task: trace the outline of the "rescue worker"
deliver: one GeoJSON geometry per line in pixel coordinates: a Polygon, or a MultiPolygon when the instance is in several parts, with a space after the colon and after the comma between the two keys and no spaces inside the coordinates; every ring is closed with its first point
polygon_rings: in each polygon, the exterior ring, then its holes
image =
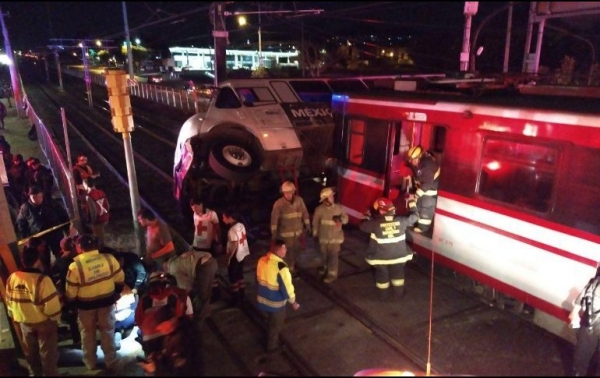
{"type": "Polygon", "coordinates": [[[367,251],[366,262],[375,267],[375,282],[381,300],[386,300],[390,299],[390,281],[397,298],[401,298],[405,291],[405,263],[412,259],[412,252],[407,248],[405,240],[405,231],[407,227],[415,223],[419,218],[415,213],[411,213],[407,216],[396,216],[394,203],[387,198],[381,197],[374,202],[373,207],[377,214],[372,220],[369,214],[359,225],[361,231],[371,233],[367,251]]]}
{"type": "Polygon", "coordinates": [[[259,259],[256,272],[258,285],[257,296],[258,309],[262,311],[267,317],[267,333],[266,348],[267,352],[274,352],[280,346],[279,337],[284,325],[286,314],[286,304],[290,304],[295,312],[300,306],[296,299],[295,289],[292,280],[291,274],[287,265],[284,261],[287,251],[285,243],[282,239],[276,239],[271,244],[270,251],[259,259]]]}
{"type": "Polygon", "coordinates": [[[418,212],[419,219],[414,229],[415,232],[422,233],[428,232],[431,228],[434,216],[437,199],[440,170],[440,166],[435,157],[424,149],[421,145],[411,147],[407,154],[409,164],[413,172],[413,185],[416,190],[414,194],[414,199],[408,202],[409,210],[418,212]]]}
{"type": "Polygon", "coordinates": [[[571,328],[577,329],[577,342],[574,353],[573,370],[573,375],[578,376],[597,376],[600,368],[597,363],[592,363],[592,357],[600,352],[600,290],[597,289],[600,282],[600,267],[598,267],[594,277],[590,279],[584,288],[573,302],[573,309],[569,316],[571,328]],[[596,371],[590,371],[591,366],[595,366],[596,371]]]}
{"type": "Polygon", "coordinates": [[[161,220],[157,218],[153,212],[146,208],[143,208],[138,211],[137,218],[141,226],[146,228],[146,251],[142,257],[145,261],[150,272],[161,269],[163,263],[175,253],[175,248],[169,226],[161,220]]]}
{"type": "Polygon", "coordinates": [[[239,213],[234,208],[230,208],[222,213],[223,222],[230,227],[227,235],[226,258],[230,285],[231,303],[233,305],[241,306],[245,297],[244,260],[250,253],[245,225],[239,221],[240,217],[239,213]]]}
{"type": "Polygon", "coordinates": [[[191,250],[171,257],[164,265],[164,271],[174,276],[177,281],[177,286],[185,290],[187,294],[191,298],[197,323],[201,323],[204,319],[210,315],[210,301],[212,285],[212,281],[217,271],[218,265],[216,260],[209,252],[191,250]]]}
{"type": "MultiPolygon", "coordinates": [[[[169,275],[161,271],[155,271],[150,276],[146,293],[142,296],[135,312],[135,321],[142,334],[142,346],[146,357],[140,364],[146,373],[154,373],[158,367],[165,369],[178,369],[191,364],[187,364],[187,357],[193,353],[195,340],[194,335],[189,332],[191,318],[193,314],[193,309],[189,297],[185,294],[185,290],[178,288],[169,275]]],[[[169,373],[174,374],[171,370],[169,373]]]]}
{"type": "Polygon", "coordinates": [[[271,217],[271,230],[272,240],[279,238],[283,239],[287,247],[286,262],[292,275],[296,277],[296,260],[302,248],[302,243],[303,229],[306,229],[308,235],[311,235],[309,214],[303,199],[295,193],[296,191],[295,185],[289,181],[285,181],[281,187],[282,197],[276,200],[272,208],[271,217]]]}
{"type": "Polygon", "coordinates": [[[315,209],[312,223],[313,237],[318,239],[321,254],[323,261],[323,265],[318,271],[325,283],[330,283],[337,279],[338,273],[338,269],[339,255],[344,238],[343,225],[348,223],[348,216],[341,205],[335,203],[334,198],[335,193],[333,189],[328,187],[321,190],[320,195],[320,200],[321,204],[315,209]]]}
{"type": "Polygon", "coordinates": [[[87,219],[93,235],[98,239],[100,246],[103,246],[105,241],[105,229],[110,217],[110,204],[104,191],[96,187],[96,180],[92,176],[82,183],[85,191],[85,206],[87,219]]]}
{"type": "MultiPolygon", "coordinates": [[[[50,231],[40,236],[46,243],[57,260],[60,256],[60,242],[68,231],[70,225],[68,215],[65,209],[56,202],[45,197],[41,188],[38,185],[34,185],[29,188],[27,201],[21,205],[16,221],[17,230],[19,235],[22,239],[30,237],[44,231],[50,231]]],[[[51,263],[51,259],[49,254],[41,256],[45,272],[50,274],[51,263]]]]}
{"type": "MultiPolygon", "coordinates": [[[[61,254],[60,258],[56,260],[53,269],[53,279],[60,293],[64,296],[66,289],[66,279],[69,267],[78,253],[77,253],[74,239],[78,237],[78,236],[74,238],[68,237],[63,238],[60,243],[61,249],[61,254]]],[[[80,346],[81,342],[81,336],[77,321],[77,310],[73,304],[66,303],[62,312],[62,320],[69,325],[69,329],[74,346],[80,346]]]]}
{"type": "Polygon", "coordinates": [[[89,164],[88,166],[88,159],[86,155],[82,153],[78,155],[77,162],[73,167],[72,171],[75,184],[79,197],[83,202],[86,192],[86,190],[84,186],[84,182],[89,178],[96,178],[100,176],[100,174],[95,172],[89,164]]]}
{"type": "Polygon", "coordinates": [[[75,240],[78,254],[69,267],[66,280],[66,299],[78,309],[78,322],[81,334],[83,361],[88,370],[96,370],[97,356],[96,352],[97,346],[96,335],[97,329],[100,334],[100,342],[104,355],[106,369],[110,371],[116,369],[117,356],[114,336],[115,330],[115,304],[119,297],[124,285],[124,273],[115,257],[109,254],[99,253],[97,242],[94,237],[86,233],[75,240]]]}
{"type": "MultiPolygon", "coordinates": [[[[219,219],[217,213],[205,206],[204,200],[197,197],[190,201],[191,208],[193,213],[194,231],[194,238],[192,246],[195,251],[209,252],[214,257],[222,252],[221,236],[221,231],[219,219]]],[[[212,296],[212,301],[216,300],[219,296],[219,284],[216,270],[211,284],[212,296]]]]}
{"type": "Polygon", "coordinates": [[[50,277],[42,273],[40,269],[42,264],[37,249],[30,247],[25,247],[21,253],[21,260],[23,268],[11,274],[8,278],[6,286],[6,295],[5,302],[8,315],[21,330],[25,357],[29,366],[29,373],[33,376],[58,376],[58,325],[61,315],[61,306],[58,292],[50,277]]]}

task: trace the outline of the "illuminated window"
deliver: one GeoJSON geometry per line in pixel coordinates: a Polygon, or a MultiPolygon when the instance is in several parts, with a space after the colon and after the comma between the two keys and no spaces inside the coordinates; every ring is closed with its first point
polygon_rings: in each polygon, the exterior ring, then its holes
{"type": "Polygon", "coordinates": [[[547,145],[525,143],[506,140],[488,139],[484,143],[482,164],[480,168],[478,194],[488,198],[517,206],[521,208],[544,213],[550,211],[554,188],[555,178],[559,153],[558,149],[547,145]]]}
{"type": "Polygon", "coordinates": [[[353,119],[349,121],[349,133],[348,154],[347,158],[350,163],[358,165],[362,164],[364,155],[365,137],[365,122],[362,120],[353,119]]]}

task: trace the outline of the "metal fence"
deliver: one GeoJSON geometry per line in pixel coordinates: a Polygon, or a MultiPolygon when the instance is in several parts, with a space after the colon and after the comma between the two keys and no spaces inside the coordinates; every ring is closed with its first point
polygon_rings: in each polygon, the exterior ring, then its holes
{"type": "MultiPolygon", "coordinates": [[[[153,101],[159,103],[176,108],[188,111],[204,112],[208,108],[208,103],[210,99],[210,92],[202,89],[195,90],[178,89],[149,83],[137,82],[130,86],[130,95],[153,101]]],[[[83,70],[70,67],[63,68],[63,73],[84,80],[86,75],[83,70]]],[[[100,74],[90,73],[91,82],[97,85],[106,86],[106,81],[105,76],[100,74]]]]}
{"type": "Polygon", "coordinates": [[[60,190],[61,197],[64,205],[79,234],[83,233],[76,191],[75,184],[71,169],[65,159],[66,155],[61,146],[56,143],[52,131],[47,128],[42,119],[38,116],[25,95],[24,98],[27,117],[35,127],[39,143],[42,151],[48,162],[49,167],[52,171],[56,185],[60,190]]]}

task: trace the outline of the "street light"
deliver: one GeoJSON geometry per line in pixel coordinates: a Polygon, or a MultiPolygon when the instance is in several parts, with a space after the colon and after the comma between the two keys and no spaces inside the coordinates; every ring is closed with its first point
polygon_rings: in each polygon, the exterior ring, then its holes
{"type": "MultiPolygon", "coordinates": [[[[258,59],[259,67],[262,67],[262,32],[260,22],[259,20],[258,32],[258,59]]],[[[241,15],[239,16],[238,17],[238,25],[242,27],[248,25],[247,20],[245,16],[241,15]]],[[[260,13],[259,15],[259,19],[260,19],[260,13]]]]}

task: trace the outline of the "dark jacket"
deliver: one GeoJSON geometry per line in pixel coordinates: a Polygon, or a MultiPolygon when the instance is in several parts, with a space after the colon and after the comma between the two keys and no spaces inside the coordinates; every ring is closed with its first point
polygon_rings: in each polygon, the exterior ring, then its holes
{"type": "MultiPolygon", "coordinates": [[[[33,205],[30,201],[25,202],[20,207],[16,222],[17,226],[17,231],[22,239],[47,229],[69,221],[69,217],[63,207],[54,201],[46,199],[44,201],[38,206],[33,205]]],[[[67,225],[63,228],[67,230],[69,226],[67,225]]]]}
{"type": "Polygon", "coordinates": [[[412,255],[411,251],[407,248],[405,240],[405,232],[407,227],[415,223],[419,217],[415,213],[411,213],[407,216],[398,216],[392,215],[378,216],[373,219],[362,221],[359,226],[360,230],[366,232],[370,233],[370,238],[367,252],[366,261],[371,265],[388,265],[392,264],[403,263],[411,259],[412,255]]]}
{"type": "Polygon", "coordinates": [[[118,261],[122,256],[123,260],[122,268],[125,275],[125,284],[132,289],[136,289],[139,294],[143,293],[148,275],[147,271],[140,258],[135,253],[129,252],[118,252],[117,257],[118,261]]]}

